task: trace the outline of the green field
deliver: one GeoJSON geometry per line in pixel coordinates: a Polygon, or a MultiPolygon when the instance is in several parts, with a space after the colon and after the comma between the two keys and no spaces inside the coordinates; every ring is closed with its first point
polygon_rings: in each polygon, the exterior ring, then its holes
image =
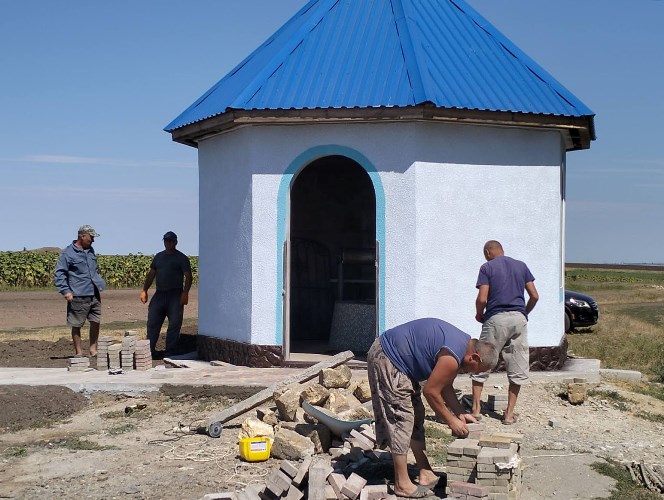
{"type": "Polygon", "coordinates": [[[604,368],[630,369],[640,371],[656,380],[664,381],[664,297],[664,270],[659,269],[587,268],[568,267],[566,271],[566,288],[589,294],[595,298],[600,308],[600,319],[598,325],[590,329],[582,329],[568,335],[569,350],[577,356],[600,359],[604,368]]]}

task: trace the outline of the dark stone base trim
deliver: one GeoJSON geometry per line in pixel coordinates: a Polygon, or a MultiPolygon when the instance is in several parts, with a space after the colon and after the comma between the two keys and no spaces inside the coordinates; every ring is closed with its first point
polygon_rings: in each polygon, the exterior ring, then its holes
{"type": "MultiPolygon", "coordinates": [[[[529,354],[530,371],[549,371],[560,370],[564,365],[567,359],[567,353],[568,345],[567,336],[564,334],[559,346],[553,346],[531,347],[529,354]]],[[[505,371],[505,365],[501,353],[499,357],[499,361],[494,371],[505,371]]]]}
{"type": "Polygon", "coordinates": [[[282,346],[266,345],[257,345],[209,336],[198,335],[198,358],[207,361],[218,360],[236,365],[261,368],[284,366],[282,346]]]}
{"type": "MultiPolygon", "coordinates": [[[[231,363],[236,365],[260,368],[285,366],[282,346],[266,345],[257,345],[226,339],[199,335],[197,340],[198,354],[199,359],[210,361],[216,360],[231,363]]],[[[558,346],[530,347],[530,371],[551,371],[561,369],[567,360],[568,341],[565,334],[558,346]]],[[[495,371],[504,371],[505,367],[501,352],[495,371]]]]}

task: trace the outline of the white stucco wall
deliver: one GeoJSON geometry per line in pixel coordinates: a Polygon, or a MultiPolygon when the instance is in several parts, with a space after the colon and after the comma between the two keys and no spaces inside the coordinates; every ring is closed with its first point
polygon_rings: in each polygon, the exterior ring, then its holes
{"type": "Polygon", "coordinates": [[[559,134],[553,131],[512,129],[436,123],[404,123],[247,127],[203,141],[199,146],[200,182],[200,237],[199,329],[202,334],[261,344],[281,344],[278,310],[282,285],[276,273],[283,237],[278,228],[287,229],[287,197],[278,190],[288,168],[300,167],[295,160],[314,148],[333,145],[354,150],[367,159],[378,172],[384,190],[385,220],[384,249],[385,329],[417,317],[436,316],[449,321],[476,337],[481,327],[474,320],[475,284],[479,267],[483,262],[482,247],[487,238],[501,240],[508,255],[526,261],[535,276],[541,301],[531,315],[529,327],[531,346],[557,345],[563,332],[563,312],[561,298],[561,203],[560,170],[564,155],[559,134]]]}

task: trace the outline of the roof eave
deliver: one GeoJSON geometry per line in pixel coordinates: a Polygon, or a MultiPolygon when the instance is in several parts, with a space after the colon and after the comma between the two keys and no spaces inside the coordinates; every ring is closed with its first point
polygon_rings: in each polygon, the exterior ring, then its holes
{"type": "Polygon", "coordinates": [[[501,111],[475,110],[455,108],[442,108],[427,104],[409,107],[287,109],[265,110],[241,110],[231,109],[222,114],[180,127],[170,131],[173,141],[197,148],[200,141],[242,126],[253,125],[293,125],[305,123],[337,123],[393,121],[440,121],[480,125],[556,129],[563,133],[567,151],[587,149],[595,138],[593,115],[576,117],[501,111]]]}

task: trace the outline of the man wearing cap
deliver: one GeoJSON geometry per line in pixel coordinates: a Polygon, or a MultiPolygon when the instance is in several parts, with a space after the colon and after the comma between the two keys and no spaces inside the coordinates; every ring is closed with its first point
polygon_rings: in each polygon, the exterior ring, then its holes
{"type": "Polygon", "coordinates": [[[90,344],[89,351],[91,356],[96,356],[101,317],[101,301],[100,292],[105,289],[106,284],[99,274],[96,255],[92,246],[95,238],[100,236],[89,224],[79,227],[78,238],[62,251],[57,262],[54,274],[56,288],[64,297],[67,301],[67,322],[71,327],[73,341],[76,355],[82,355],[81,340],[81,328],[87,319],[90,325],[90,344]]]}
{"type": "Polygon", "coordinates": [[[156,291],[149,304],[147,326],[147,337],[150,341],[150,346],[153,357],[156,357],[156,346],[164,320],[168,318],[165,355],[169,356],[175,354],[184,315],[184,306],[188,304],[188,294],[192,284],[192,274],[189,258],[177,249],[177,235],[169,230],[163,237],[165,250],[156,254],[153,259],[139,299],[145,304],[148,300],[148,291],[156,276],[156,291]]]}

